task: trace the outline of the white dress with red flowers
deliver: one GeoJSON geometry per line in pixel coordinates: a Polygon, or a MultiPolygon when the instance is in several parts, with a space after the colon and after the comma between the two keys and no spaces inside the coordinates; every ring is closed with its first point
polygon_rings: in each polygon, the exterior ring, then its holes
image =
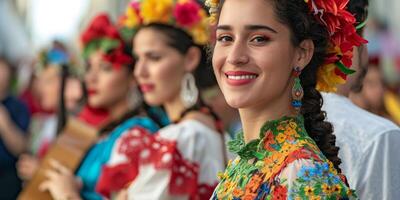
{"type": "Polygon", "coordinates": [[[160,199],[209,199],[215,187],[218,184],[217,173],[225,170],[224,156],[225,146],[222,140],[221,134],[196,120],[186,120],[176,124],[170,125],[164,128],[154,135],[148,134],[146,130],[141,128],[134,128],[124,135],[117,141],[108,164],[103,170],[97,189],[102,194],[109,197],[114,193],[124,188],[128,190],[128,199],[149,199],[153,200],[160,199]]]}

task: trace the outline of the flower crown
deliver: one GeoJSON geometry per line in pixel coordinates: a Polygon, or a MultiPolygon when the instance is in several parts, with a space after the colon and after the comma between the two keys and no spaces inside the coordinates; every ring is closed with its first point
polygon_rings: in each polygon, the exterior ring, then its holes
{"type": "Polygon", "coordinates": [[[110,18],[105,14],[99,14],[92,20],[86,30],[82,33],[81,37],[81,41],[83,46],[83,58],[88,59],[91,54],[100,49],[103,53],[103,59],[111,63],[116,69],[120,68],[120,66],[125,65],[133,64],[134,61],[132,57],[129,53],[125,53],[124,49],[125,47],[124,41],[123,41],[118,29],[112,24],[110,18]]]}
{"type": "Polygon", "coordinates": [[[209,30],[208,15],[201,5],[194,0],[135,0],[127,7],[125,14],[121,17],[120,22],[123,27],[123,36],[128,40],[132,38],[132,37],[140,26],[147,25],[153,23],[159,23],[169,25],[183,30],[192,37],[195,44],[200,45],[205,45],[209,40],[209,30]]]}
{"type": "MultiPolygon", "coordinates": [[[[357,34],[355,26],[356,20],[354,16],[345,8],[350,0],[303,0],[307,4],[310,10],[310,14],[314,15],[317,21],[325,26],[329,34],[328,54],[323,65],[318,69],[317,76],[317,90],[327,92],[336,92],[338,84],[344,84],[346,81],[347,75],[354,73],[355,71],[351,69],[353,53],[353,47],[367,43],[367,41],[357,34]]],[[[205,5],[210,8],[210,22],[215,25],[218,15],[219,0],[206,0],[205,5]]]]}

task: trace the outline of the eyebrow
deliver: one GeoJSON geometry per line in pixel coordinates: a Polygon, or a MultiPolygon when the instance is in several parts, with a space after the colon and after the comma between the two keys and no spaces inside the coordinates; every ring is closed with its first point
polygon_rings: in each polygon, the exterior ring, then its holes
{"type": "MultiPolygon", "coordinates": [[[[267,30],[273,33],[279,33],[276,30],[268,26],[262,25],[247,25],[246,24],[245,29],[254,31],[255,30],[267,30]]],[[[232,27],[228,25],[220,25],[215,29],[220,30],[232,30],[232,27]]]]}

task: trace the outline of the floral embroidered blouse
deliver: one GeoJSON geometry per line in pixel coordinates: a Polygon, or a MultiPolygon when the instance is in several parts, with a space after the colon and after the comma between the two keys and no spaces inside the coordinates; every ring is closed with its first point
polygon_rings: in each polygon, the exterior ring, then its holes
{"type": "Polygon", "coordinates": [[[215,191],[211,199],[232,200],[240,200],[289,199],[298,200],[307,199],[357,199],[354,191],[348,188],[345,178],[335,170],[332,163],[324,156],[315,143],[308,135],[304,126],[304,120],[302,116],[295,117],[284,117],[278,120],[270,121],[263,126],[260,132],[260,138],[249,142],[245,145],[243,134],[238,134],[235,140],[229,142],[228,146],[230,151],[239,154],[237,158],[229,163],[227,168],[224,173],[219,174],[220,182],[215,191]]]}

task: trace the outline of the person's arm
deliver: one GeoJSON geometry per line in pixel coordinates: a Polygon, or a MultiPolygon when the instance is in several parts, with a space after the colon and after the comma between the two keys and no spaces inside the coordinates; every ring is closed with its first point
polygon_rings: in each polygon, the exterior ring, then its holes
{"type": "Polygon", "coordinates": [[[23,131],[12,121],[8,112],[6,108],[2,105],[0,105],[0,136],[6,147],[14,156],[18,156],[26,150],[27,144],[27,139],[23,131]]]}
{"type": "Polygon", "coordinates": [[[396,129],[385,133],[376,138],[367,146],[363,156],[361,159],[357,176],[356,187],[357,192],[360,199],[380,199],[384,200],[397,199],[400,197],[400,159],[398,159],[400,152],[400,129],[396,129]]]}
{"type": "Polygon", "coordinates": [[[313,199],[313,197],[325,197],[322,199],[348,199],[352,200],[357,198],[354,195],[354,191],[349,189],[338,174],[337,174],[335,169],[326,162],[319,162],[309,159],[299,159],[292,162],[285,167],[279,175],[277,180],[279,180],[271,190],[270,194],[275,198],[279,197],[283,199],[289,198],[290,199],[313,199]]]}

